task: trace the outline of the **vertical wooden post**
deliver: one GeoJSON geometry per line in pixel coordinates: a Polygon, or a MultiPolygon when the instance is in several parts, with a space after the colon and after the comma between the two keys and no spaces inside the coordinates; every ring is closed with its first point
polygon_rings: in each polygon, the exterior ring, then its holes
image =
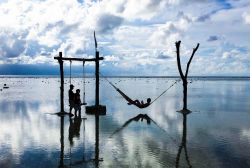
{"type": "Polygon", "coordinates": [[[62,52],[59,52],[59,59],[58,59],[60,67],[60,75],[61,81],[60,92],[60,96],[61,110],[61,111],[59,112],[64,113],[64,78],[63,63],[62,56],[62,52]]]}
{"type": "Polygon", "coordinates": [[[96,67],[95,71],[96,81],[96,92],[95,95],[96,93],[95,98],[95,105],[98,106],[99,106],[99,51],[96,51],[96,61],[95,59],[96,67]]]}
{"type": "Polygon", "coordinates": [[[99,94],[99,67],[100,69],[99,65],[99,61],[104,59],[104,58],[99,56],[99,51],[97,49],[97,43],[95,35],[95,31],[94,33],[95,47],[95,57],[93,61],[95,61],[95,79],[96,83],[95,90],[95,105],[93,106],[86,106],[86,113],[89,114],[98,114],[98,116],[95,117],[98,117],[97,120],[99,123],[99,115],[107,115],[106,114],[106,106],[100,105],[99,94]]]}
{"type": "MultiPolygon", "coordinates": [[[[97,165],[99,162],[99,110],[98,110],[97,110],[95,114],[95,121],[96,125],[95,136],[96,140],[95,149],[95,160],[97,165]]],[[[99,103],[99,51],[96,51],[96,61],[95,59],[96,64],[96,68],[95,72],[96,78],[96,94],[95,96],[96,100],[95,105],[97,108],[98,109],[99,103]]]]}

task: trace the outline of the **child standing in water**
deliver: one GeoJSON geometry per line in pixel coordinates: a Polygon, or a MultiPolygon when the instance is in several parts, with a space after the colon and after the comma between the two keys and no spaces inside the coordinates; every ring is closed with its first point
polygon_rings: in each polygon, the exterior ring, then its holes
{"type": "Polygon", "coordinates": [[[77,112],[78,110],[80,115],[81,111],[81,104],[80,93],[80,89],[77,89],[75,94],[75,98],[74,102],[75,106],[75,115],[77,115],[77,112]]]}

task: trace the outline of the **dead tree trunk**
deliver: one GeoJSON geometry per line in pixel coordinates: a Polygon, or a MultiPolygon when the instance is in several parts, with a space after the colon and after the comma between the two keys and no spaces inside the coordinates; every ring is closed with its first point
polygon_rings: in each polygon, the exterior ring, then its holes
{"type": "Polygon", "coordinates": [[[177,54],[177,64],[179,73],[183,83],[183,110],[187,110],[187,83],[188,85],[187,79],[189,68],[191,62],[195,53],[197,50],[199,46],[199,42],[197,45],[193,50],[192,54],[187,64],[185,75],[183,73],[180,60],[180,47],[181,41],[179,41],[174,44],[176,44],[177,54]]]}

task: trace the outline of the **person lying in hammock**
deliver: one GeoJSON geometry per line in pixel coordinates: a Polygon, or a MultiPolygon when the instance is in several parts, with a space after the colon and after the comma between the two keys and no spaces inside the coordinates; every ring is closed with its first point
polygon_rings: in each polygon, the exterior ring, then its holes
{"type": "Polygon", "coordinates": [[[151,102],[151,100],[149,97],[147,100],[147,103],[144,103],[143,100],[141,102],[137,99],[133,101],[128,103],[128,105],[133,105],[131,104],[135,105],[140,108],[144,108],[149,106],[151,102]]]}
{"type": "Polygon", "coordinates": [[[133,100],[130,98],[119,89],[117,88],[115,89],[128,101],[128,105],[134,105],[138,107],[139,108],[145,108],[149,106],[151,102],[151,99],[149,98],[147,99],[147,103],[144,103],[142,100],[140,103],[140,101],[136,99],[137,100],[133,100]]]}

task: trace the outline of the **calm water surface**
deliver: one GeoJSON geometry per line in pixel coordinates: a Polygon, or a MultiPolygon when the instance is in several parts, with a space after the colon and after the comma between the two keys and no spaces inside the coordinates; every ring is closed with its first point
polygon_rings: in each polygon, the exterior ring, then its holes
{"type": "MultiPolygon", "coordinates": [[[[0,168],[21,167],[25,168],[54,167],[152,167],[171,167],[224,168],[245,168],[250,167],[250,89],[249,80],[214,80],[210,79],[192,80],[188,87],[188,108],[193,112],[187,115],[176,112],[182,108],[182,87],[180,83],[174,86],[150,106],[144,109],[140,109],[134,106],[129,106],[125,100],[102,78],[100,82],[100,103],[107,106],[107,116],[99,116],[99,144],[95,132],[95,116],[86,115],[84,107],[80,117],[58,116],[53,114],[60,111],[59,78],[0,78],[0,85],[0,140],[0,168]],[[10,89],[2,89],[5,83],[10,89]],[[93,160],[97,155],[99,162],[93,160]],[[80,119],[87,116],[87,120],[80,119]]],[[[133,99],[145,100],[149,97],[153,99],[159,95],[173,83],[175,79],[161,78],[110,78],[112,82],[133,99]]],[[[90,105],[94,105],[94,98],[95,80],[89,77],[86,81],[86,102],[90,105]]],[[[73,78],[75,89],[79,88],[83,90],[83,81],[79,78],[73,78]]],[[[69,110],[67,93],[69,82],[65,81],[65,111],[69,110]]]]}

